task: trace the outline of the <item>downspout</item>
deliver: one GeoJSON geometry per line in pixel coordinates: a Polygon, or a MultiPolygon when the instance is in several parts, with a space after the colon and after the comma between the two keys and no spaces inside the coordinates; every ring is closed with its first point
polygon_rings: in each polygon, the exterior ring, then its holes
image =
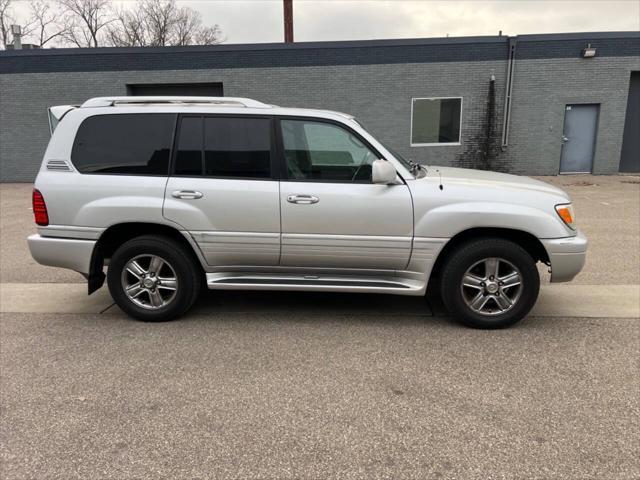
{"type": "Polygon", "coordinates": [[[516,55],[517,37],[509,37],[508,42],[509,42],[508,59],[507,76],[505,92],[504,111],[501,145],[501,150],[505,151],[508,145],[511,110],[513,95],[513,87],[515,64],[516,55]]]}

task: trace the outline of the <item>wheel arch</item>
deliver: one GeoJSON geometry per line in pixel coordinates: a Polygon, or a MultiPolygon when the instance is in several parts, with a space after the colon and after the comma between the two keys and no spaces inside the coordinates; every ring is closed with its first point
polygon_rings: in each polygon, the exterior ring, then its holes
{"type": "Polygon", "coordinates": [[[484,238],[499,238],[512,241],[520,246],[528,252],[537,263],[539,261],[549,265],[549,256],[542,242],[536,237],[530,233],[521,230],[504,228],[484,227],[477,228],[471,228],[460,232],[454,236],[447,242],[439,253],[430,274],[430,280],[439,278],[440,273],[445,262],[458,247],[468,241],[484,238]]]}
{"type": "Polygon", "coordinates": [[[88,285],[89,295],[99,288],[104,284],[105,276],[103,272],[105,260],[109,259],[120,246],[131,239],[144,235],[157,235],[170,238],[184,246],[191,255],[196,264],[201,268],[204,276],[204,261],[198,247],[190,236],[171,226],[162,224],[141,222],[127,222],[112,225],[103,232],[97,242],[92,255],[90,270],[88,278],[88,285]]]}

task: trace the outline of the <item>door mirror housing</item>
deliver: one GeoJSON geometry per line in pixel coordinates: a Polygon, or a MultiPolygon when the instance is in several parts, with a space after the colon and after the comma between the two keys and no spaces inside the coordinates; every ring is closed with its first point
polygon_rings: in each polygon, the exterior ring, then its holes
{"type": "Polygon", "coordinates": [[[395,167],[388,161],[379,159],[372,162],[372,183],[377,184],[390,184],[395,183],[397,173],[395,167]]]}

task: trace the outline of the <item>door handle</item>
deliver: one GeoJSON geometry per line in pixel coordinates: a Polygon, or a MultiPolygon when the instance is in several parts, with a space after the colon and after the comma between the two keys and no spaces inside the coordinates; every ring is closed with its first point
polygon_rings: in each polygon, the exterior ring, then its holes
{"type": "Polygon", "coordinates": [[[286,198],[288,202],[298,204],[314,204],[319,202],[319,198],[315,196],[311,195],[290,195],[286,198]]]}
{"type": "Polygon", "coordinates": [[[562,143],[565,143],[569,141],[569,138],[567,136],[563,135],[562,138],[562,143]]]}
{"type": "Polygon", "coordinates": [[[175,198],[186,199],[198,199],[202,197],[203,195],[202,193],[198,191],[188,190],[177,190],[172,192],[172,196],[175,198]]]}

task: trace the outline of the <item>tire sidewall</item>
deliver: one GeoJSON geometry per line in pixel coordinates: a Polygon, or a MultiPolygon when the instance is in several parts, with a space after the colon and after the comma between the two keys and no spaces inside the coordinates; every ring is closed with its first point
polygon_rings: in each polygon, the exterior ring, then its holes
{"type": "Polygon", "coordinates": [[[462,245],[452,256],[446,266],[442,276],[441,290],[443,302],[450,312],[457,318],[467,325],[478,328],[503,328],[514,324],[527,315],[536,302],[539,291],[539,274],[534,260],[527,251],[515,243],[500,239],[485,239],[462,245]],[[461,289],[462,278],[469,268],[477,262],[492,257],[503,259],[513,264],[520,272],[522,276],[522,290],[515,306],[504,313],[492,316],[485,316],[477,313],[470,309],[464,300],[461,289]]]}
{"type": "Polygon", "coordinates": [[[143,321],[158,322],[170,320],[184,313],[191,305],[194,298],[193,291],[200,286],[194,283],[193,267],[192,263],[180,245],[168,239],[158,239],[151,237],[132,239],[122,245],[114,254],[109,265],[107,273],[107,281],[110,293],[120,308],[132,317],[143,321]],[[169,304],[158,309],[146,309],[137,305],[131,301],[125,292],[121,280],[122,272],[128,262],[139,255],[156,255],[162,258],[170,264],[176,275],[178,283],[178,288],[175,296],[169,304]]]}

